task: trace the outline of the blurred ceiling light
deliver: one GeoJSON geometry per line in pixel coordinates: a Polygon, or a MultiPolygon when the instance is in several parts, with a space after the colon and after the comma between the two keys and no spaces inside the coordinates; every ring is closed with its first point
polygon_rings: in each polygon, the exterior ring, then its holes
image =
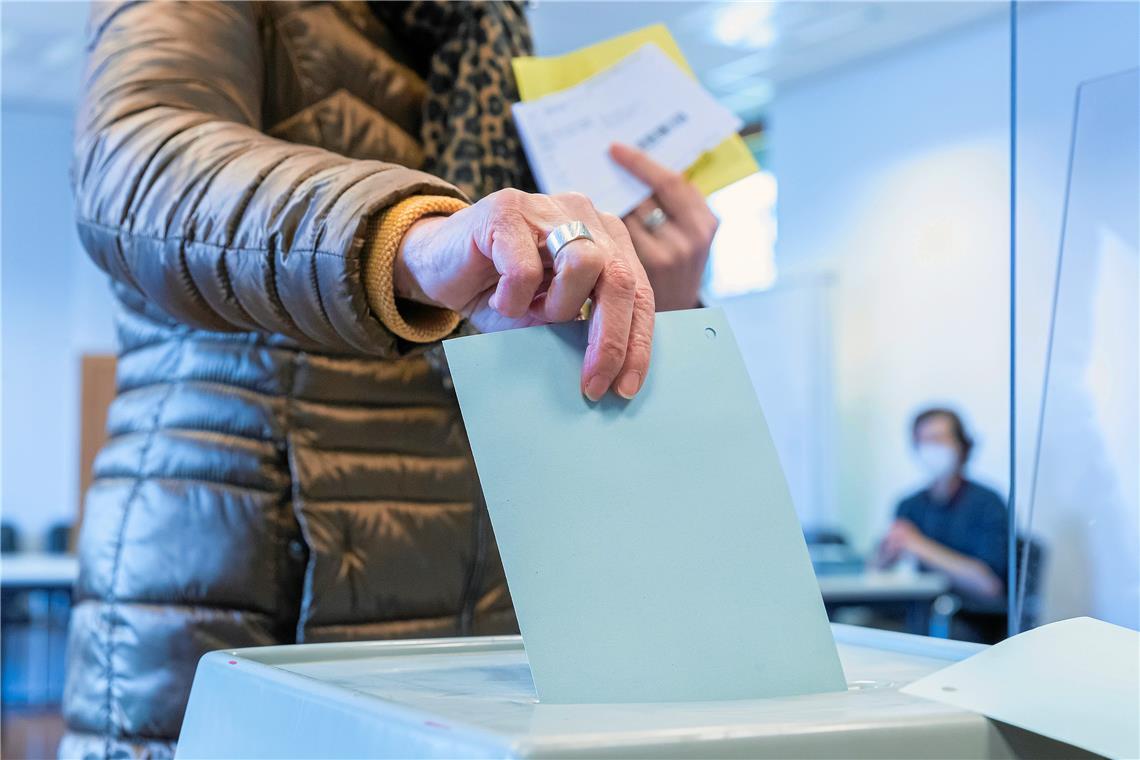
{"type": "Polygon", "coordinates": [[[882,16],[882,9],[872,4],[851,2],[845,6],[841,3],[834,7],[828,6],[830,12],[821,12],[788,32],[800,43],[809,45],[832,41],[857,32],[865,31],[867,25],[878,22],[882,16]]]}
{"type": "Polygon", "coordinates": [[[772,21],[775,2],[738,2],[725,3],[716,9],[711,32],[716,41],[726,46],[754,48],[771,46],[777,37],[772,21]]]}
{"type": "Polygon", "coordinates": [[[748,79],[768,71],[772,64],[772,50],[765,49],[739,57],[729,62],[716,67],[701,76],[709,86],[720,89],[727,89],[744,79],[748,79]]]}

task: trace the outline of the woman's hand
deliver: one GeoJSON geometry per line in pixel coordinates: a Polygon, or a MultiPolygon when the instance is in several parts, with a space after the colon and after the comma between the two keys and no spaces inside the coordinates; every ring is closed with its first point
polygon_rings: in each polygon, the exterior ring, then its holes
{"type": "Polygon", "coordinates": [[[699,291],[712,240],[719,224],[699,190],[678,173],[660,165],[643,152],[628,146],[615,143],[610,154],[617,163],[651,188],[653,195],[624,218],[637,252],[655,292],[657,307],[662,310],[693,308],[699,304],[699,291]],[[651,230],[645,223],[656,208],[664,212],[665,221],[651,230]]]}
{"type": "Polygon", "coordinates": [[[575,320],[586,300],[592,298],[594,304],[582,377],[582,393],[596,402],[610,389],[628,399],[640,390],[649,368],[655,307],[653,289],[621,219],[598,211],[584,195],[572,194],[549,196],[507,189],[492,194],[449,217],[429,217],[416,222],[405,235],[396,262],[394,277],[398,297],[456,310],[483,332],[543,323],[575,320]],[[557,226],[575,220],[584,222],[594,239],[569,242],[553,260],[545,247],[545,238],[557,226]]]}

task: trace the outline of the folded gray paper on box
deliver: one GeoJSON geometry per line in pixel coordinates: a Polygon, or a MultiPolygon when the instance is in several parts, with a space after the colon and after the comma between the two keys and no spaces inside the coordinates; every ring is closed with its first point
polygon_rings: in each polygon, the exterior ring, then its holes
{"type": "Polygon", "coordinates": [[[1055,622],[1007,639],[971,657],[905,686],[902,692],[975,712],[1109,758],[1140,758],[1140,635],[1134,630],[1086,617],[1055,622]]]}

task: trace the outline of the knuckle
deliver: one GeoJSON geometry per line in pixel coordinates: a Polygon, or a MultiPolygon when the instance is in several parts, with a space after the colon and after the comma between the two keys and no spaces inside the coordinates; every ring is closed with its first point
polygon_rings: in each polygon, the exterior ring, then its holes
{"type": "Polygon", "coordinates": [[[600,215],[604,228],[612,240],[620,246],[629,248],[633,247],[632,237],[625,221],[618,216],[608,213],[602,213],[600,215]]]}
{"type": "Polygon", "coordinates": [[[580,305],[576,306],[570,302],[564,301],[560,303],[549,305],[549,315],[552,320],[558,322],[569,321],[579,314],[581,309],[580,305]]]}
{"type": "Polygon", "coordinates": [[[640,245],[637,250],[637,254],[647,274],[657,270],[665,266],[670,259],[671,255],[667,249],[658,243],[650,241],[640,245]]]}
{"type": "Polygon", "coordinates": [[[667,190],[674,192],[681,192],[687,190],[690,184],[681,173],[671,172],[666,175],[663,181],[663,187],[667,190]]]}
{"type": "Polygon", "coordinates": [[[611,336],[604,336],[600,340],[597,350],[598,359],[607,365],[619,365],[624,361],[626,350],[626,346],[611,336]]]}
{"type": "Polygon", "coordinates": [[[655,313],[655,294],[652,287],[648,284],[643,284],[636,289],[635,294],[635,309],[640,309],[649,314],[655,313]]]}
{"type": "Polygon", "coordinates": [[[706,230],[706,234],[705,238],[707,245],[711,245],[714,238],[720,227],[720,220],[714,215],[709,214],[711,218],[706,230]]]}
{"type": "Polygon", "coordinates": [[[649,335],[641,333],[635,333],[630,335],[628,358],[631,359],[643,360],[651,354],[651,339],[649,335]]]}
{"type": "Polygon", "coordinates": [[[711,253],[711,245],[705,245],[700,248],[697,254],[694,258],[694,261],[698,268],[703,269],[709,260],[711,253]]]}
{"type": "Polygon", "coordinates": [[[634,251],[634,246],[630,232],[624,223],[619,220],[616,225],[611,227],[611,236],[617,245],[630,251],[634,251]]]}
{"type": "Polygon", "coordinates": [[[698,236],[687,232],[683,232],[677,235],[669,237],[667,242],[664,246],[671,258],[675,260],[679,259],[684,260],[697,247],[696,243],[698,236]]]}
{"type": "Polygon", "coordinates": [[[496,214],[501,216],[520,209],[523,202],[524,193],[514,188],[506,188],[488,195],[484,200],[496,214]]]}
{"type": "Polygon", "coordinates": [[[559,254],[562,269],[575,273],[591,270],[601,269],[602,255],[595,246],[570,246],[569,249],[559,254]]]}
{"type": "Polygon", "coordinates": [[[664,270],[671,271],[683,262],[688,256],[688,248],[675,241],[660,244],[659,253],[655,260],[655,268],[664,270]]]}
{"type": "Polygon", "coordinates": [[[637,287],[638,279],[632,268],[627,262],[620,260],[615,260],[610,263],[606,273],[607,278],[613,288],[625,294],[632,295],[637,287]]]}
{"type": "Polygon", "coordinates": [[[543,268],[536,262],[525,260],[519,260],[512,263],[507,269],[503,276],[507,279],[509,284],[524,286],[536,286],[542,280],[543,274],[543,268]]]}
{"type": "Polygon", "coordinates": [[[522,195],[526,197],[526,201],[519,201],[529,203],[530,208],[539,214],[549,217],[556,217],[560,209],[560,205],[553,196],[542,194],[528,194],[518,191],[522,195]]]}
{"type": "Polygon", "coordinates": [[[686,238],[684,246],[678,252],[678,264],[686,264],[702,257],[708,247],[706,240],[703,233],[699,232],[686,238]]]}
{"type": "Polygon", "coordinates": [[[558,201],[575,208],[581,208],[585,206],[592,206],[592,203],[588,197],[580,192],[573,191],[560,194],[555,197],[558,201]]]}

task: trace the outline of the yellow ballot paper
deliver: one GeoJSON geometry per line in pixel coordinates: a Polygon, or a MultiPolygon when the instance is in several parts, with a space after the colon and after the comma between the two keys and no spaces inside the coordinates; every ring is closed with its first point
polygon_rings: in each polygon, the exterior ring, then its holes
{"type": "MultiPolygon", "coordinates": [[[[646,44],[655,44],[677,65],[692,76],[691,69],[665,25],[657,24],[560,56],[515,58],[513,67],[522,101],[530,101],[570,88],[611,67],[646,44]]],[[[689,179],[706,195],[758,171],[758,165],[742,139],[736,134],[705,154],[686,172],[689,179]]]]}

